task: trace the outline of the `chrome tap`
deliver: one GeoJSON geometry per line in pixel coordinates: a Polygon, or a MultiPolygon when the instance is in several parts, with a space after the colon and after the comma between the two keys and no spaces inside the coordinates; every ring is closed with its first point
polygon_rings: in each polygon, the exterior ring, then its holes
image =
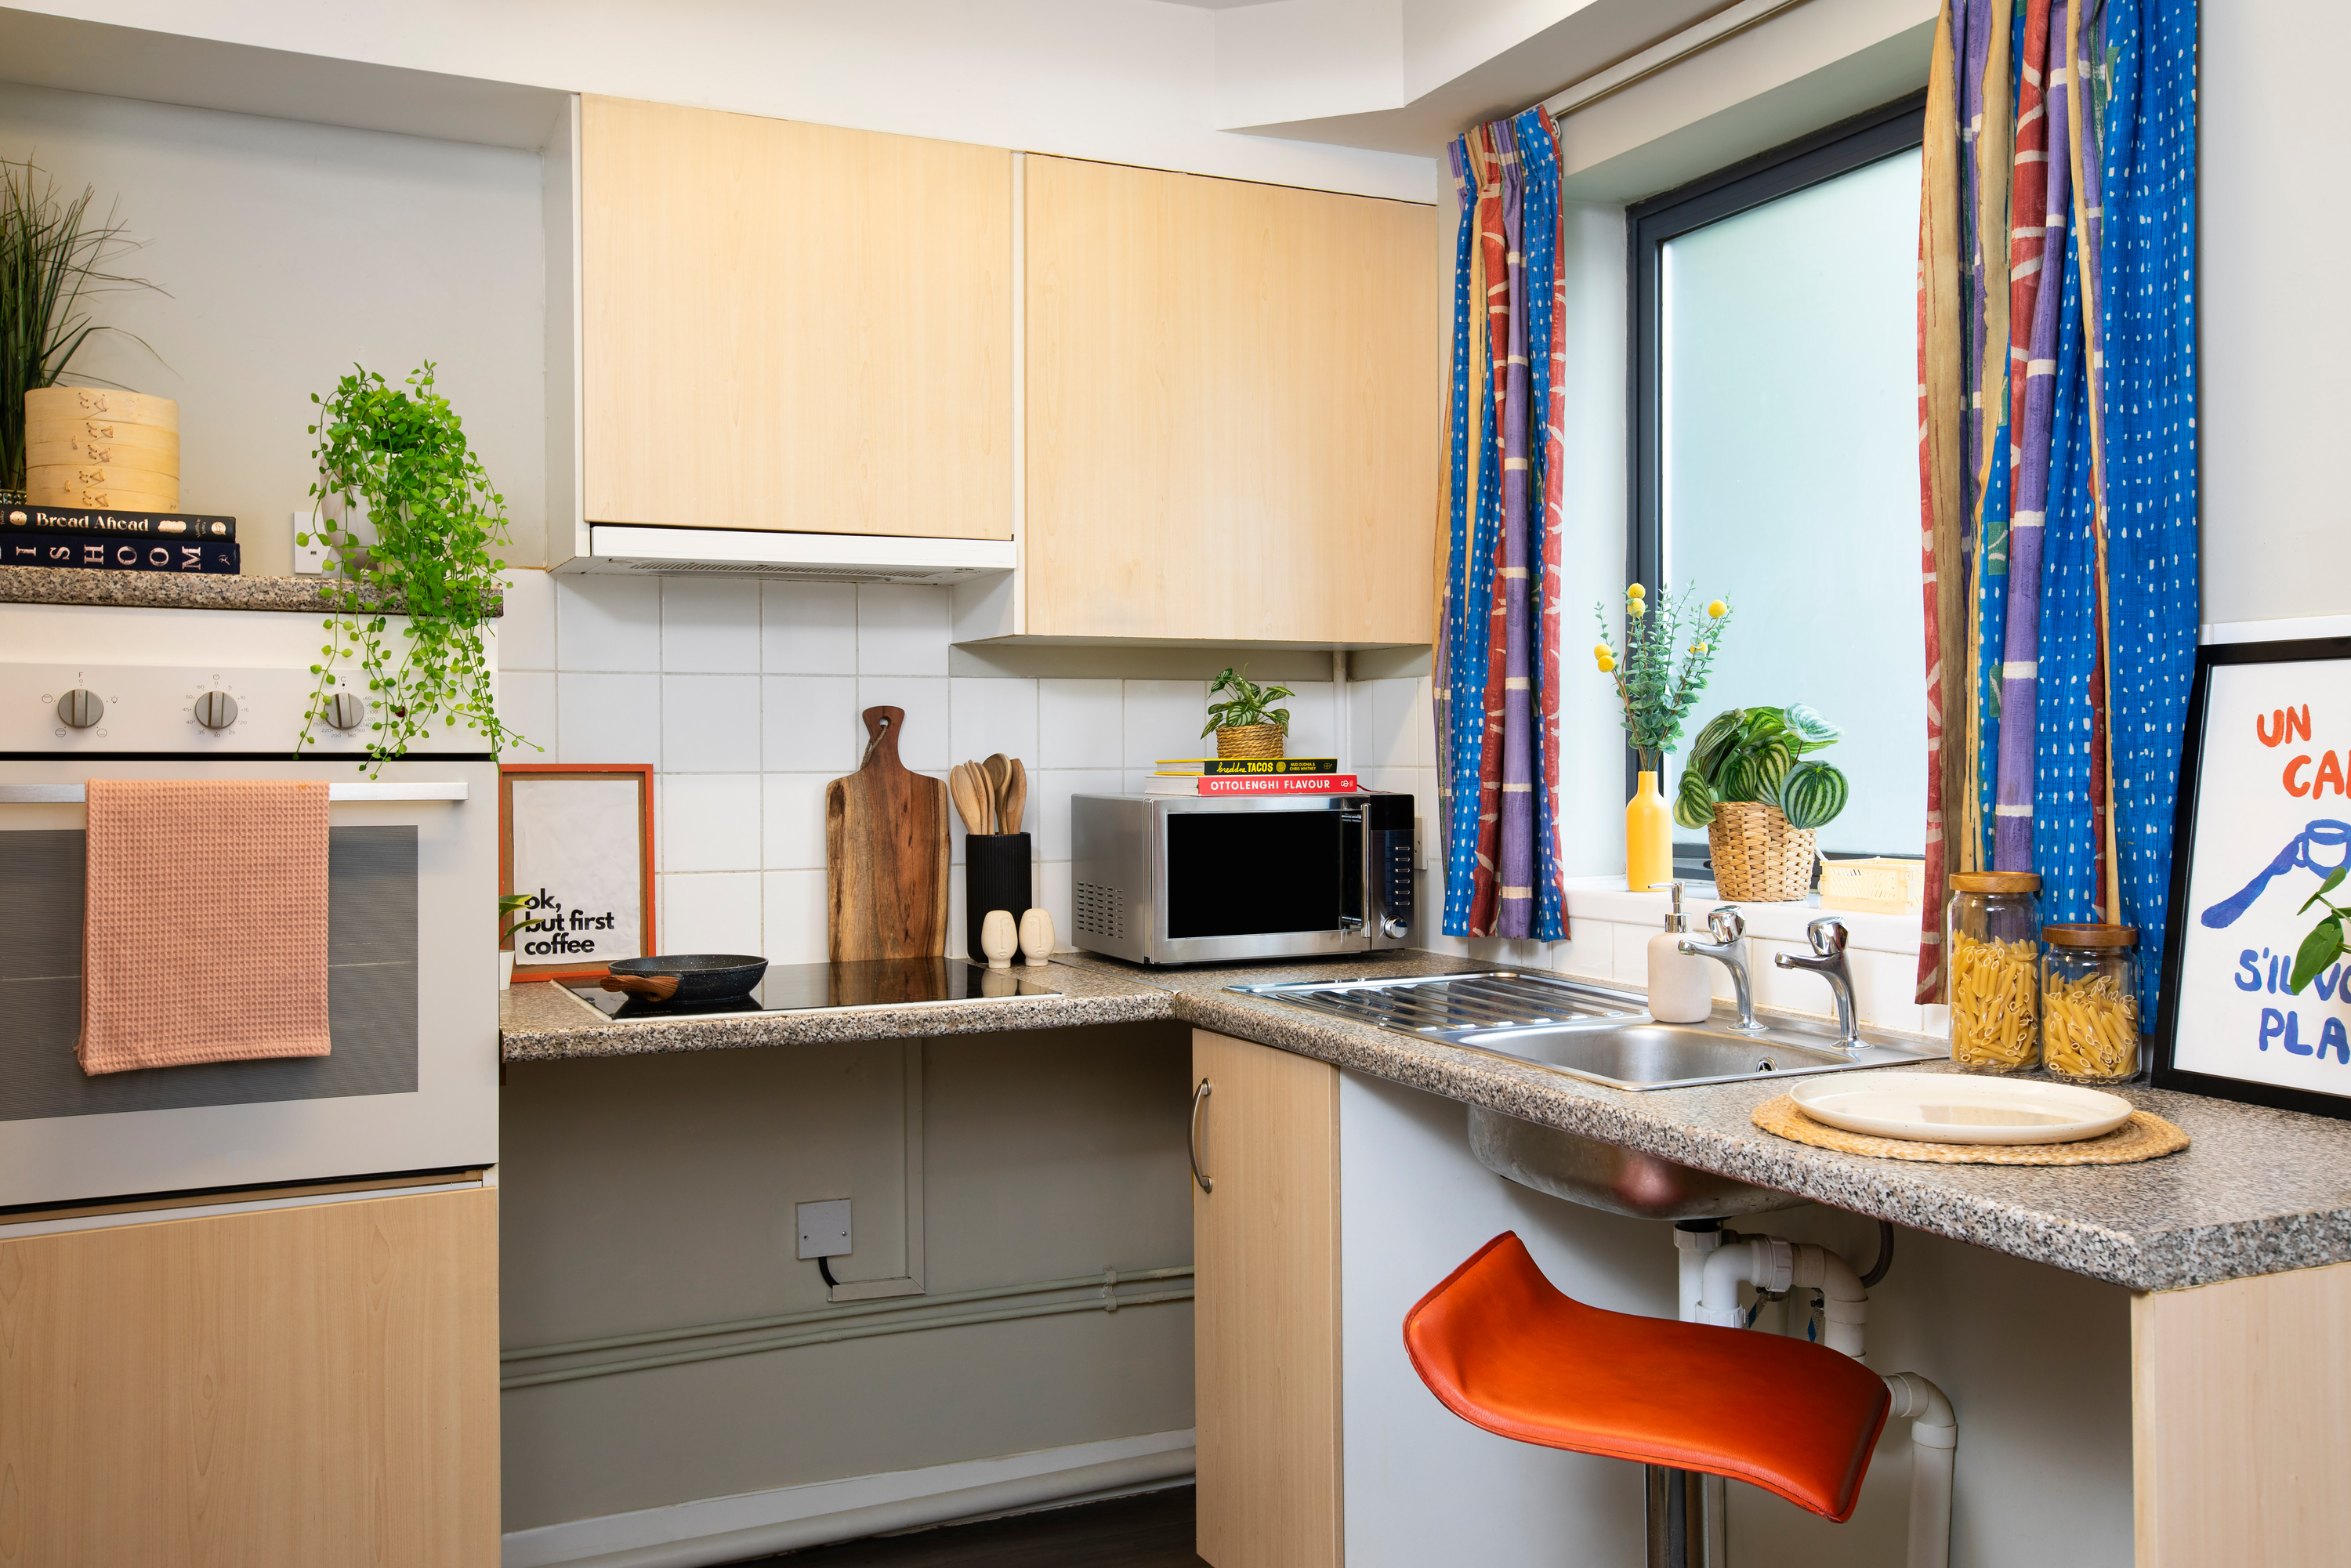
{"type": "Polygon", "coordinates": [[[1848,1051],[1856,1051],[1864,1044],[1859,1035],[1854,992],[1845,951],[1849,934],[1841,920],[1831,915],[1812,920],[1806,927],[1813,956],[1776,954],[1773,962],[1780,968],[1808,970],[1821,974],[1831,987],[1840,1034],[1838,1044],[1848,1051]]]}
{"type": "Polygon", "coordinates": [[[1766,1027],[1757,1022],[1753,1008],[1749,951],[1746,941],[1743,918],[1734,907],[1721,906],[1711,911],[1707,918],[1708,930],[1714,939],[1710,944],[1686,939],[1677,945],[1682,954],[1713,958],[1722,963],[1731,974],[1740,1019],[1735,1028],[1746,1032],[1762,1032],[1766,1027]]]}

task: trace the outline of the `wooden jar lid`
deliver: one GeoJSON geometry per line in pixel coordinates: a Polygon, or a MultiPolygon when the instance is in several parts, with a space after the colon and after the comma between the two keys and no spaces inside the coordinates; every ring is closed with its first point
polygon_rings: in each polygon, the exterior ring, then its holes
{"type": "Polygon", "coordinates": [[[28,422],[100,419],[152,426],[176,433],[178,429],[177,405],[175,401],[106,388],[48,387],[27,390],[24,394],[26,417],[28,422]]]}
{"type": "Polygon", "coordinates": [[[1948,880],[1954,892],[1996,894],[2032,893],[2041,890],[2042,881],[2037,873],[2009,872],[1953,873],[1948,880]]]}
{"type": "Polygon", "coordinates": [[[2063,924],[2043,925],[2043,939],[2053,946],[2077,948],[2100,948],[2134,946],[2137,941],[2137,929],[2129,925],[2099,924],[2063,924]]]}

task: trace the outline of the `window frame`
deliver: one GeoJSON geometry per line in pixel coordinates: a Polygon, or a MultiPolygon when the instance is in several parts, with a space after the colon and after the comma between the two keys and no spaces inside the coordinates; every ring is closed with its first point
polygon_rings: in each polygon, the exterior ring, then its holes
{"type": "MultiPolygon", "coordinates": [[[[1762,204],[1922,146],[1926,92],[1924,89],[1627,206],[1627,518],[1625,581],[1644,583],[1656,603],[1665,594],[1663,540],[1662,257],[1667,242],[1762,204]]],[[[1711,876],[1706,842],[1675,842],[1674,875],[1701,882],[1711,876]]],[[[1625,766],[1627,798],[1637,789],[1639,760],[1628,748],[1625,766]]],[[[1838,852],[1832,858],[1855,858],[1860,852],[1838,852]]]]}

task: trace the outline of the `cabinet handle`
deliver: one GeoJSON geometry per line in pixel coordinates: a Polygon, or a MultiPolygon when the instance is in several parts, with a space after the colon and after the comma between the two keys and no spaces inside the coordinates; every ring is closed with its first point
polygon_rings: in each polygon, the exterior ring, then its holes
{"type": "Polygon", "coordinates": [[[1203,1077],[1196,1087],[1193,1098],[1189,1125],[1187,1131],[1187,1150],[1193,1176],[1203,1193],[1213,1193],[1213,1180],[1201,1171],[1197,1143],[1197,1134],[1201,1105],[1212,1092],[1210,1082],[1203,1077]]]}

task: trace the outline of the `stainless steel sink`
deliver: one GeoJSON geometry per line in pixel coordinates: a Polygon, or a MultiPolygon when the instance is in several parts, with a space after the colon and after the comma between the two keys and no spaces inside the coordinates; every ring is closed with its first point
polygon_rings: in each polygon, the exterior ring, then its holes
{"type": "Polygon", "coordinates": [[[1516,1183],[1560,1198],[1633,1218],[1670,1220],[1724,1218],[1795,1207],[1804,1199],[1559,1129],[1522,1121],[1483,1107],[1469,1109],[1468,1131],[1472,1150],[1484,1166],[1516,1183]]]}
{"type": "Polygon", "coordinates": [[[1728,1008],[1701,1024],[1663,1024],[1647,1018],[1641,993],[1524,971],[1499,970],[1352,982],[1254,985],[1231,988],[1412,1036],[1532,1063],[1614,1088],[1635,1092],[1916,1063],[1944,1053],[1929,1045],[1865,1033],[1861,1048],[1849,1052],[1838,1043],[1834,1028],[1797,1019],[1774,1018],[1761,1033],[1742,1033],[1728,1008]]]}

